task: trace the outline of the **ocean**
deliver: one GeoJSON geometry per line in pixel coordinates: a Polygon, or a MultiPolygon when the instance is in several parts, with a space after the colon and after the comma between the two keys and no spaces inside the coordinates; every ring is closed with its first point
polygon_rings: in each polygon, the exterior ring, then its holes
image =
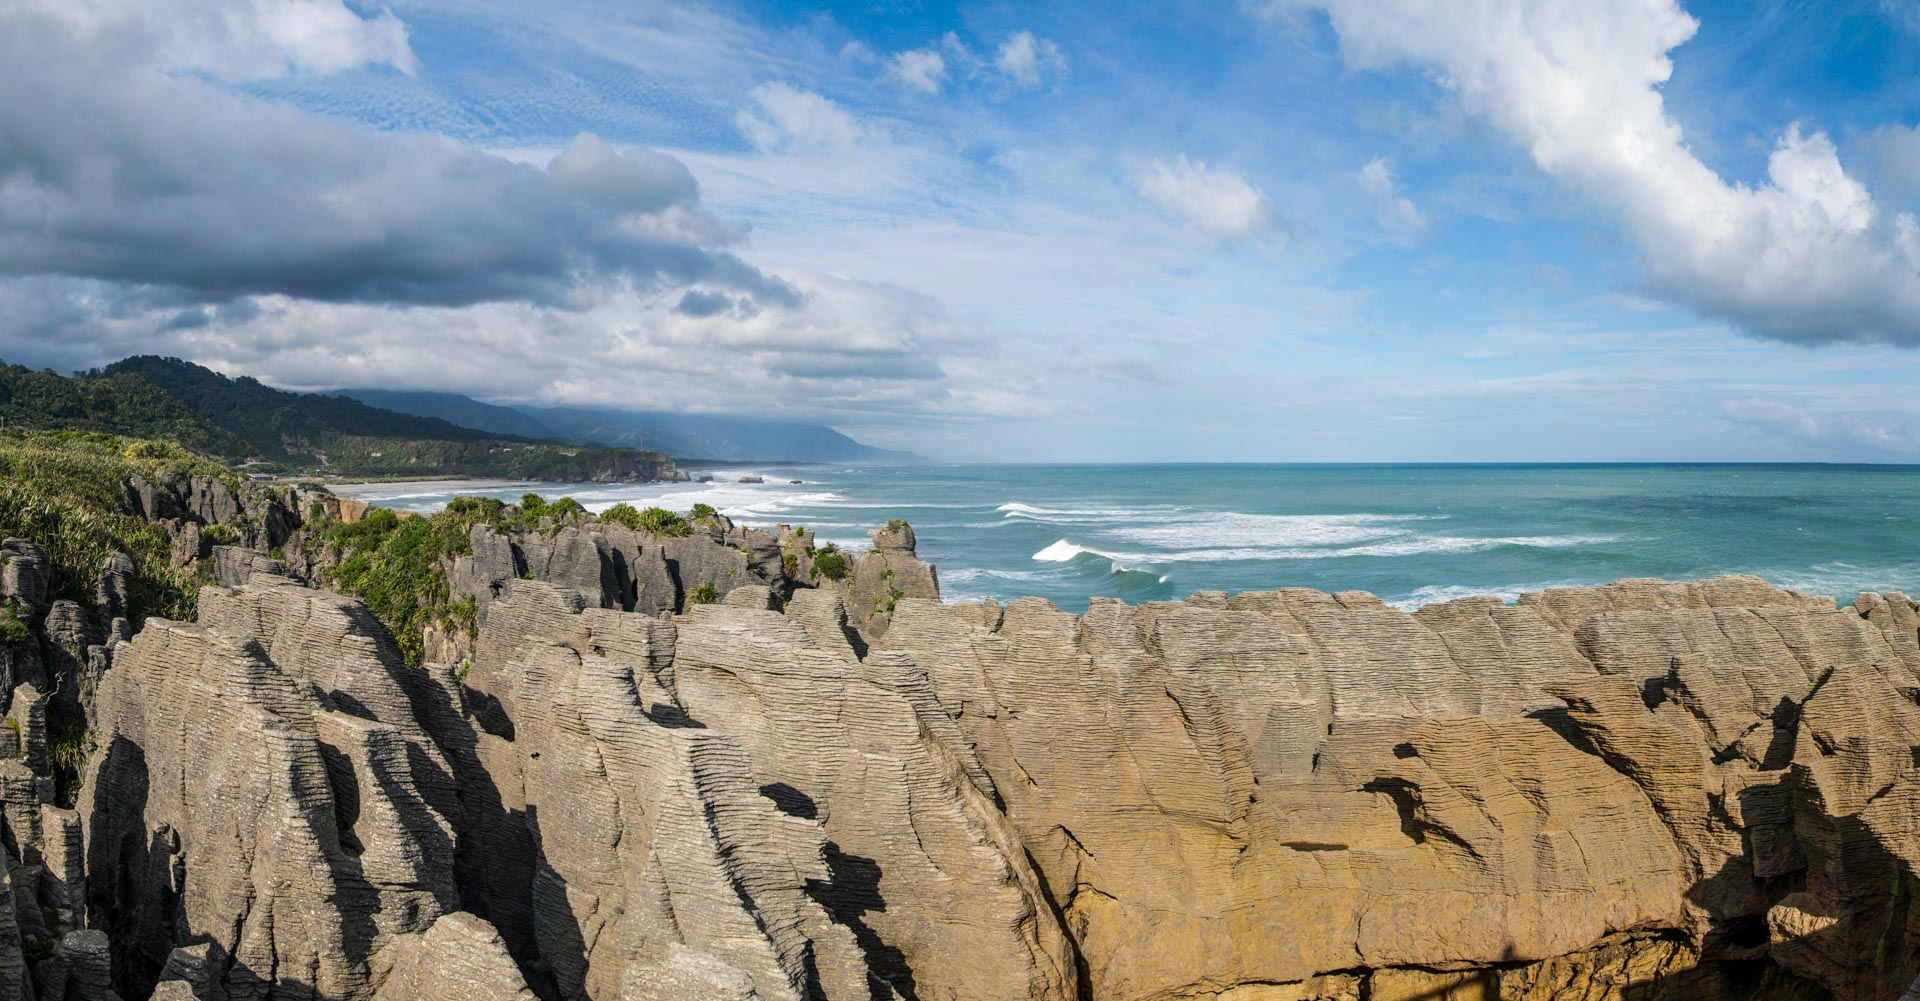
{"type": "Polygon", "coordinates": [[[1243,591],[1287,586],[1370,591],[1400,608],[1484,593],[1511,599],[1523,591],[1641,577],[1688,579],[1738,572],[1849,603],[1859,590],[1920,592],[1920,467],[1789,465],[759,465],[689,470],[716,477],[712,484],[542,484],[489,489],[416,485],[355,491],[388,507],[433,511],[461,492],[515,499],[530,489],[549,498],[570,495],[595,512],[619,501],[684,510],[701,501],[750,526],[805,525],[823,539],[857,551],[866,548],[865,530],[898,516],[914,525],[921,557],[936,563],[947,600],[1041,596],[1077,613],[1095,595],[1137,602],[1180,598],[1199,590],[1243,591]],[[743,475],[762,475],[764,484],[737,483],[743,475]]]}

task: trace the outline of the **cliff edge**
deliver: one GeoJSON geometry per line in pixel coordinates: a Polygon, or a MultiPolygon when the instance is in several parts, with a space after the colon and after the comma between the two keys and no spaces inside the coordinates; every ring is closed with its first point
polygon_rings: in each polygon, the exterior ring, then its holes
{"type": "MultiPolygon", "coordinates": [[[[1920,613],[1906,596],[1867,594],[1848,607],[1737,576],[1684,584],[1645,580],[1397,611],[1367,594],[1282,589],[1131,606],[1101,599],[1077,616],[1039,600],[944,604],[904,522],[887,526],[841,576],[820,576],[802,535],[741,530],[716,519],[675,537],[590,521],[508,536],[478,524],[449,581],[480,606],[471,634],[428,642],[424,666],[410,666],[393,634],[358,601],[311,586],[283,562],[221,546],[195,621],[93,619],[48,595],[48,551],[27,540],[5,541],[0,593],[10,613],[8,728],[0,731],[0,816],[13,908],[0,908],[0,998],[57,999],[1010,999],[1896,999],[1920,977],[1920,613]],[[60,752],[47,723],[64,697],[87,722],[83,746],[60,752]]],[[[99,594],[113,601],[116,566],[103,566],[99,594]]]]}

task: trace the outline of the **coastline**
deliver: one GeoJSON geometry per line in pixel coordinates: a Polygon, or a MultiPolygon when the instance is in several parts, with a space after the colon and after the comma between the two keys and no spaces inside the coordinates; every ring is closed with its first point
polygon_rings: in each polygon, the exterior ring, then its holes
{"type": "Polygon", "coordinates": [[[417,490],[430,491],[436,488],[469,487],[475,490],[489,490],[523,486],[533,489],[543,485],[538,481],[525,480],[448,477],[405,480],[371,480],[330,482],[325,485],[335,496],[358,497],[370,494],[417,490]]]}

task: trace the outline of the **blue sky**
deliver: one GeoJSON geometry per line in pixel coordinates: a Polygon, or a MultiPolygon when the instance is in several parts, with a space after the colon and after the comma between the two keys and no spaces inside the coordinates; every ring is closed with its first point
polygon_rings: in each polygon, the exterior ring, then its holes
{"type": "Polygon", "coordinates": [[[554,3],[226,0],[61,4],[0,13],[19,91],[86,115],[86,129],[20,106],[1,114],[0,297],[17,321],[0,339],[6,360],[71,368],[154,349],[293,387],[439,388],[505,402],[605,404],[821,419],[868,441],[961,460],[1920,460],[1920,234],[1920,0],[1812,4],[1359,0],[1071,5],[554,3]]]}

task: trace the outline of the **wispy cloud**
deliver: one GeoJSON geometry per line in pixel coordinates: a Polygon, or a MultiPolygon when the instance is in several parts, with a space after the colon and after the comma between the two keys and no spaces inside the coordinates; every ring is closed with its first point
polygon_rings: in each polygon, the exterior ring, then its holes
{"type": "Polygon", "coordinates": [[[1879,423],[1855,415],[1835,414],[1816,414],[1804,408],[1766,399],[1728,400],[1723,406],[1726,416],[1742,428],[1807,445],[1822,446],[1864,446],[1871,449],[1897,453],[1911,453],[1920,449],[1920,441],[1908,425],[1879,423]]]}
{"type": "Polygon", "coordinates": [[[947,77],[947,69],[944,58],[940,52],[932,49],[918,49],[898,53],[890,60],[887,74],[889,78],[908,89],[927,94],[938,94],[947,77]]]}
{"type": "Polygon", "coordinates": [[[1066,72],[1067,64],[1057,44],[1051,40],[1035,36],[1031,31],[1021,30],[1010,35],[998,48],[993,65],[1017,87],[1032,89],[1040,87],[1047,78],[1057,79],[1066,72]]]}
{"type": "Polygon", "coordinates": [[[1390,161],[1383,157],[1375,157],[1358,172],[1358,181],[1371,206],[1374,217],[1380,226],[1398,239],[1410,241],[1425,233],[1428,226],[1427,219],[1411,201],[1397,190],[1390,161]]]}

